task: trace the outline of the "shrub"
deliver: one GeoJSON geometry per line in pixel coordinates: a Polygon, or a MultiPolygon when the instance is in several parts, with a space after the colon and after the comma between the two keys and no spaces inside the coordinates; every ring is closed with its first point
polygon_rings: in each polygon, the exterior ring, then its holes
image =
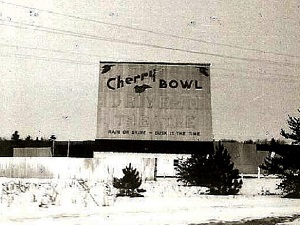
{"type": "Polygon", "coordinates": [[[267,171],[268,174],[275,174],[282,178],[282,182],[277,187],[283,191],[284,197],[295,198],[300,198],[300,164],[299,159],[300,153],[299,148],[300,150],[300,108],[298,109],[299,115],[298,117],[289,116],[287,121],[290,131],[281,130],[280,134],[284,137],[293,141],[292,143],[296,149],[290,151],[274,141],[272,141],[272,150],[276,153],[274,157],[270,156],[266,157],[265,161],[261,168],[267,171]]]}
{"type": "Polygon", "coordinates": [[[178,181],[182,181],[187,185],[197,186],[201,186],[209,188],[209,193],[217,195],[232,195],[237,194],[242,186],[242,182],[239,178],[239,170],[234,168],[234,165],[231,161],[230,155],[223,145],[219,141],[219,143],[214,152],[210,154],[203,156],[205,155],[194,154],[189,158],[184,161],[180,162],[176,169],[177,171],[178,181]]]}
{"type": "Polygon", "coordinates": [[[272,157],[271,155],[266,157],[264,164],[260,166],[263,170],[265,170],[267,174],[274,174],[281,178],[282,180],[280,184],[276,187],[279,189],[283,192],[283,196],[289,198],[300,198],[300,169],[298,160],[299,156],[298,152],[294,154],[292,153],[281,153],[285,156],[281,156],[278,154],[272,157]]]}
{"type": "Polygon", "coordinates": [[[113,181],[113,186],[118,189],[119,189],[119,194],[116,196],[122,196],[139,197],[143,197],[143,195],[139,194],[137,191],[137,189],[141,186],[142,180],[140,176],[139,177],[139,172],[134,168],[131,165],[131,163],[129,163],[129,166],[127,166],[122,170],[124,175],[122,178],[114,178],[113,181]]]}

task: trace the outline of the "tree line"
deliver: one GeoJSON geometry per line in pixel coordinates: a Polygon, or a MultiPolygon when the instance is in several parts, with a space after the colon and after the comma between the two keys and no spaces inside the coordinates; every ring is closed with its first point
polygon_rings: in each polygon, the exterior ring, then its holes
{"type": "MultiPolygon", "coordinates": [[[[55,135],[53,133],[48,139],[43,137],[40,138],[40,140],[37,136],[35,140],[36,141],[55,141],[57,139],[55,135]]],[[[16,130],[11,136],[11,140],[14,141],[23,141],[23,138],[22,140],[20,137],[20,135],[18,131],[16,130]]],[[[33,141],[33,138],[29,135],[27,135],[25,139],[24,138],[24,141],[33,141]]],[[[1,139],[4,140],[6,139],[1,139]]]]}

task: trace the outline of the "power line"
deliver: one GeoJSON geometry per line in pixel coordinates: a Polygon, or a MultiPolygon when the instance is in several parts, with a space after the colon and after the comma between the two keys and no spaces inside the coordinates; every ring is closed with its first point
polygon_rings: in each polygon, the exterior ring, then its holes
{"type": "MultiPolygon", "coordinates": [[[[258,81],[265,80],[268,82],[268,81],[272,81],[277,80],[282,82],[284,79],[284,82],[290,82],[295,83],[295,81],[299,81],[299,80],[292,78],[282,78],[270,76],[271,77],[256,77],[241,75],[239,75],[238,79],[243,79],[258,80],[258,81]]],[[[222,74],[222,77],[227,77],[235,79],[238,77],[233,76],[233,74],[231,75],[222,74]]]]}
{"type": "MultiPolygon", "coordinates": [[[[77,64],[84,65],[98,65],[98,62],[92,63],[94,62],[67,59],[55,58],[47,57],[43,57],[32,55],[27,54],[11,53],[6,53],[5,55],[0,53],[0,57],[14,57],[24,59],[32,59],[44,61],[50,61],[62,63],[74,64],[79,65],[77,64]]],[[[275,75],[279,77],[270,76],[270,77],[259,76],[261,77],[255,77],[248,75],[244,76],[240,76],[239,78],[241,77],[249,79],[276,79],[292,81],[298,81],[300,80],[295,78],[297,78],[297,76],[289,77],[284,77],[286,76],[282,74],[270,73],[262,73],[264,72],[246,70],[232,69],[214,67],[210,69],[212,70],[216,70],[231,71],[237,73],[237,72],[242,73],[250,73],[266,75],[275,75]]],[[[222,75],[222,77],[232,77],[233,79],[233,76],[227,75],[222,75]]]]}
{"type": "Polygon", "coordinates": [[[0,57],[14,57],[24,59],[34,59],[44,61],[52,61],[62,63],[74,64],[89,65],[98,65],[98,62],[92,63],[93,62],[82,61],[66,59],[56,58],[47,57],[43,57],[31,55],[26,54],[12,53],[7,53],[4,55],[5,54],[0,54],[0,57]]]}
{"type": "Polygon", "coordinates": [[[271,54],[281,56],[296,58],[300,59],[300,56],[288,54],[278,53],[279,52],[266,51],[258,49],[252,48],[243,47],[234,45],[208,41],[194,38],[189,38],[187,37],[170,34],[165,33],[146,29],[138,28],[126,25],[122,25],[113,23],[106,22],[98,20],[85,18],[77,16],[61,13],[55,12],[51,10],[46,10],[38,8],[21,5],[12,3],[9,3],[4,1],[0,1],[1,3],[27,9],[40,11],[55,15],[57,15],[74,19],[81,20],[88,22],[92,22],[94,23],[112,26],[128,29],[138,31],[145,32],[157,35],[162,35],[168,37],[197,42],[202,43],[227,47],[233,48],[241,50],[252,51],[261,53],[266,54],[271,54]]]}
{"type": "MultiPolygon", "coordinates": [[[[53,52],[55,53],[70,54],[83,56],[87,56],[96,57],[98,58],[102,56],[95,54],[88,54],[80,52],[70,51],[65,51],[54,49],[45,48],[37,47],[32,47],[17,45],[6,44],[0,43],[0,46],[10,47],[17,48],[33,50],[42,51],[53,52]]],[[[244,72],[249,72],[263,74],[270,74],[270,73],[258,71],[248,70],[242,70],[230,69],[224,68],[212,67],[212,69],[222,69],[228,71],[232,71],[239,72],[237,71],[244,72]]],[[[286,74],[271,73],[273,74],[271,75],[286,76],[286,74]]],[[[232,64],[236,65],[238,63],[232,63],[228,62],[225,64],[232,64]]],[[[129,60],[129,58],[125,58],[128,60],[129,60]]]]}
{"type": "MultiPolygon", "coordinates": [[[[299,66],[299,64],[281,62],[255,58],[237,57],[232,56],[213,53],[202,52],[194,50],[188,50],[180,48],[171,47],[167,47],[159,45],[153,44],[149,44],[133,41],[129,41],[113,38],[102,37],[100,36],[82,33],[59,29],[29,24],[20,22],[12,21],[8,22],[11,23],[19,24],[27,26],[29,27],[20,26],[16,26],[11,24],[0,24],[0,25],[9,26],[15,27],[21,29],[29,29],[36,28],[35,31],[39,31],[57,34],[70,36],[88,39],[95,40],[97,40],[109,42],[126,44],[139,46],[148,47],[167,50],[176,51],[195,54],[201,55],[205,55],[214,57],[230,59],[236,60],[249,61],[253,62],[266,63],[277,64],[283,66],[291,66],[289,65],[299,66]]],[[[2,20],[0,20],[4,22],[6,21],[2,20]]]]}
{"type": "MultiPolygon", "coordinates": [[[[79,52],[75,52],[71,51],[71,52],[53,49],[44,48],[30,47],[23,46],[17,45],[4,44],[0,43],[0,46],[10,47],[26,49],[35,50],[47,51],[51,52],[67,54],[72,54],[88,56],[97,57],[97,58],[101,56],[99,55],[86,54],[79,52]]],[[[220,70],[236,72],[248,73],[252,73],[264,75],[274,75],[284,77],[286,77],[286,74],[273,73],[267,72],[258,71],[250,70],[230,69],[226,68],[214,67],[210,68],[213,70],[220,70]]],[[[76,61],[76,63],[79,62],[81,63],[83,61],[76,61]]],[[[298,76],[297,76],[293,76],[291,77],[298,78],[298,76]]],[[[60,59],[63,60],[67,60],[65,59],[60,59]]],[[[54,58],[52,59],[56,59],[58,58],[54,58]]],[[[90,62],[86,62],[84,63],[88,63],[90,62]]],[[[50,57],[49,59],[51,59],[50,57]]]]}
{"type": "Polygon", "coordinates": [[[44,51],[52,52],[57,53],[68,54],[79,55],[86,56],[97,57],[99,59],[100,56],[101,58],[101,55],[93,54],[89,54],[80,52],[70,51],[64,51],[55,49],[51,49],[38,47],[30,47],[26,46],[14,45],[0,43],[0,46],[11,47],[25,49],[33,50],[44,51]]]}
{"type": "Polygon", "coordinates": [[[300,81],[299,76],[292,76],[286,77],[286,74],[270,73],[250,70],[231,69],[230,69],[218,67],[214,67],[210,69],[213,70],[218,70],[227,71],[235,73],[244,73],[248,74],[250,73],[254,74],[267,75],[276,75],[274,76],[267,76],[269,77],[262,76],[258,77],[254,77],[250,75],[244,76],[242,77],[247,77],[250,79],[269,79],[271,78],[283,80],[293,80],[300,81]],[[276,76],[278,77],[275,77],[276,76]]]}

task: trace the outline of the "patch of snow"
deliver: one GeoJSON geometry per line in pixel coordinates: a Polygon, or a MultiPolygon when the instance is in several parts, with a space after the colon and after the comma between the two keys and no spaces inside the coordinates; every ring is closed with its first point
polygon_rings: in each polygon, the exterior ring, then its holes
{"type": "Polygon", "coordinates": [[[143,183],[141,188],[145,189],[144,198],[115,197],[116,190],[110,188],[108,181],[101,180],[97,181],[61,180],[15,179],[5,179],[0,179],[2,188],[0,206],[0,224],[13,225],[38,225],[43,224],[60,225],[121,224],[152,224],[180,224],[203,223],[223,221],[238,221],[246,219],[255,219],[269,217],[287,216],[299,213],[300,200],[281,198],[280,193],[276,189],[276,185],[280,180],[273,178],[243,178],[244,184],[240,194],[235,196],[216,196],[204,194],[206,188],[194,187],[186,187],[181,185],[174,179],[160,179],[156,181],[148,181],[143,183]],[[25,192],[23,186],[28,187],[25,192]]]}

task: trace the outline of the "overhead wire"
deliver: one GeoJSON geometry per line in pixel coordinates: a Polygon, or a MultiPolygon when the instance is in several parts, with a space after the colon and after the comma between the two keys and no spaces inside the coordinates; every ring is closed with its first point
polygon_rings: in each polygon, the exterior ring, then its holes
{"type": "MultiPolygon", "coordinates": [[[[36,28],[33,30],[38,31],[70,36],[87,39],[103,41],[117,43],[133,45],[147,47],[167,50],[176,51],[195,54],[202,55],[212,56],[213,57],[229,59],[246,61],[275,64],[283,66],[300,66],[296,63],[286,62],[281,62],[264,59],[255,58],[239,57],[232,56],[228,55],[224,55],[215,53],[203,52],[195,50],[190,50],[174,47],[160,46],[162,45],[142,43],[136,41],[120,40],[122,39],[104,37],[83,33],[66,30],[36,25],[21,22],[13,21],[9,21],[10,24],[6,24],[2,23],[1,25],[8,26],[12,26],[21,29],[31,29],[36,28]],[[19,26],[11,24],[11,23],[18,24],[19,26]]],[[[7,22],[4,20],[0,19],[0,21],[7,22]]]]}
{"type": "MultiPolygon", "coordinates": [[[[44,51],[57,53],[68,54],[72,54],[74,55],[95,57],[97,58],[101,57],[100,55],[96,54],[90,54],[84,53],[81,51],[65,51],[54,49],[45,48],[37,47],[32,47],[17,45],[6,44],[0,43],[0,46],[8,47],[12,47],[18,49],[27,49],[31,50],[44,51]]],[[[282,74],[266,72],[258,71],[253,71],[247,70],[246,72],[250,72],[258,74],[263,74],[261,75],[267,74],[265,75],[270,74],[280,76],[286,76],[286,74],[282,74]]],[[[244,72],[246,71],[244,70],[240,70],[224,68],[221,68],[215,67],[219,64],[215,64],[213,68],[212,66],[212,69],[222,69],[228,71],[233,71],[238,72],[236,71],[244,72]]],[[[231,64],[233,63],[227,62],[225,63],[227,64],[231,64]]],[[[295,78],[299,76],[294,76],[295,78]]],[[[238,63],[234,63],[235,65],[238,63]]],[[[125,58],[128,59],[130,58],[125,58]]]]}
{"type": "MultiPolygon", "coordinates": [[[[266,79],[274,79],[287,80],[300,81],[300,80],[299,76],[292,76],[286,77],[286,74],[282,74],[267,72],[263,72],[251,70],[230,69],[220,67],[214,67],[210,69],[213,70],[220,70],[225,71],[232,72],[232,75],[240,74],[238,75],[240,76],[235,78],[246,77],[250,79],[259,79],[257,80],[266,79]],[[245,76],[241,76],[240,73],[243,73],[248,74],[250,73],[255,74],[259,74],[264,76],[256,77],[249,75],[245,76]],[[265,76],[267,75],[272,75],[270,76],[265,76]]],[[[230,76],[230,77],[234,78],[236,76],[230,76]]],[[[224,76],[223,74],[222,76],[224,76]]],[[[226,75],[228,76],[230,75],[226,75]]]]}
{"type": "Polygon", "coordinates": [[[74,64],[89,65],[98,65],[98,61],[97,64],[95,61],[95,63],[84,61],[75,60],[67,59],[58,58],[44,57],[32,55],[27,54],[13,53],[8,53],[4,54],[0,54],[0,57],[12,57],[26,59],[33,59],[45,61],[52,61],[62,63],[74,64]]]}
{"type": "MultiPolygon", "coordinates": [[[[239,79],[240,77],[252,79],[260,79],[258,80],[265,79],[276,79],[292,81],[300,81],[297,76],[287,77],[283,77],[286,75],[274,73],[267,73],[256,71],[247,70],[231,69],[224,68],[218,67],[214,67],[210,69],[212,70],[216,70],[229,71],[233,73],[234,74],[230,75],[223,74],[222,77],[226,76],[227,77],[236,78],[232,75],[234,75],[238,73],[248,73],[246,74],[252,73],[264,75],[274,75],[272,76],[266,77],[260,76],[262,77],[254,77],[250,75],[244,76],[239,75],[239,79]]],[[[62,63],[72,64],[81,65],[98,65],[98,62],[83,61],[67,59],[47,57],[42,57],[28,54],[12,53],[6,53],[5,55],[0,53],[0,57],[13,57],[25,59],[34,59],[44,61],[52,61],[62,63]]]]}
{"type": "Polygon", "coordinates": [[[241,50],[252,51],[257,52],[265,54],[271,54],[281,56],[296,58],[300,59],[300,56],[275,52],[258,49],[252,48],[243,47],[234,45],[215,42],[212,42],[200,39],[186,37],[172,34],[168,34],[163,32],[155,31],[141,28],[131,27],[133,26],[124,25],[97,20],[93,19],[85,18],[68,14],[63,13],[55,12],[51,10],[47,10],[39,8],[33,7],[17,4],[7,2],[0,0],[0,4],[1,3],[27,9],[40,11],[55,15],[57,15],[83,21],[95,23],[112,26],[129,29],[131,30],[145,32],[157,35],[162,35],[168,37],[176,38],[184,40],[192,41],[202,43],[214,45],[217,45],[241,50]]]}
{"type": "MultiPolygon", "coordinates": [[[[46,48],[30,47],[23,46],[17,45],[13,45],[0,43],[0,46],[9,47],[19,48],[33,50],[38,50],[50,52],[68,54],[72,54],[88,56],[97,57],[98,59],[99,55],[87,54],[80,52],[66,51],[51,49],[46,48]]],[[[232,69],[217,67],[215,66],[210,69],[216,70],[220,70],[236,72],[248,73],[252,73],[264,75],[274,75],[282,77],[286,76],[286,74],[284,74],[265,72],[260,71],[248,70],[232,69]]],[[[83,64],[95,64],[90,62],[84,61],[80,61],[64,59],[56,58],[49,58],[49,59],[66,61],[83,64]]],[[[24,56],[35,57],[32,55],[28,55],[23,54],[24,56]]],[[[22,54],[14,54],[12,55],[22,56],[22,54]]],[[[294,78],[298,78],[298,76],[291,76],[294,78]]],[[[43,59],[47,58],[45,57],[41,58],[43,59]]]]}
{"type": "Polygon", "coordinates": [[[41,51],[45,51],[49,52],[65,54],[71,54],[75,55],[95,57],[99,59],[100,56],[101,58],[101,55],[95,54],[90,54],[77,51],[66,51],[55,49],[44,48],[38,47],[32,47],[17,45],[6,44],[0,43],[0,46],[9,47],[25,49],[41,51]]]}

